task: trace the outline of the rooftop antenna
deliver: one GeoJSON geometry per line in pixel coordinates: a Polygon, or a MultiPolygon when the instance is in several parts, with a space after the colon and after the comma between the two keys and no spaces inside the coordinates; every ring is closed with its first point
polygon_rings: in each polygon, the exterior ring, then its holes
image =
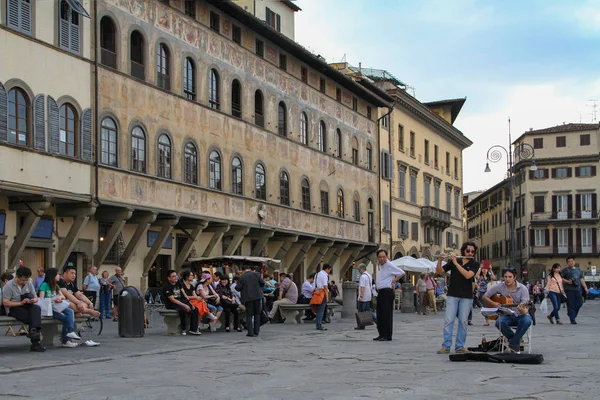
{"type": "Polygon", "coordinates": [[[342,58],[341,62],[346,62],[346,54],[345,52],[342,58]]]}
{"type": "Polygon", "coordinates": [[[593,103],[590,105],[589,103],[587,106],[592,108],[593,109],[592,114],[592,122],[596,122],[597,120],[596,116],[597,110],[599,106],[598,103],[599,101],[595,99],[592,99],[587,101],[593,103]]]}

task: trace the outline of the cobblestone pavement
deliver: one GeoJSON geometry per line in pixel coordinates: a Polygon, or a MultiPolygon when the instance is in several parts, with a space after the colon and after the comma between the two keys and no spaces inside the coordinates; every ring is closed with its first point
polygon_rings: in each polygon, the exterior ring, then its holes
{"type": "MultiPolygon", "coordinates": [[[[545,362],[540,365],[495,364],[474,362],[452,364],[447,356],[435,354],[440,347],[443,315],[395,314],[393,342],[372,342],[376,332],[372,326],[363,331],[353,330],[353,320],[336,317],[325,332],[317,332],[312,324],[299,325],[271,324],[264,326],[259,338],[248,338],[242,333],[205,333],[201,336],[166,337],[159,316],[154,317],[154,326],[140,339],[118,338],[116,322],[108,321],[105,331],[98,339],[102,346],[94,348],[53,349],[41,354],[27,352],[27,338],[0,337],[0,399],[163,399],[167,398],[242,399],[436,399],[481,398],[484,392],[486,399],[561,399],[590,398],[596,392],[600,350],[598,343],[600,301],[588,301],[582,309],[577,325],[551,325],[538,311],[538,324],[533,331],[533,351],[544,355],[545,362]]],[[[469,329],[468,346],[476,346],[484,333],[489,340],[498,334],[494,327],[482,327],[483,319],[476,309],[473,327],[469,329]]],[[[566,310],[560,311],[566,321],[566,310]]]]}

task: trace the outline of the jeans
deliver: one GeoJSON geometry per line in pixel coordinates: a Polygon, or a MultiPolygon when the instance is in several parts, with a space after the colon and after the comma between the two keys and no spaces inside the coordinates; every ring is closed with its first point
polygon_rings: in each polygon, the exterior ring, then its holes
{"type": "Polygon", "coordinates": [[[443,335],[443,341],[442,348],[450,349],[452,345],[452,339],[454,323],[458,313],[458,325],[456,337],[455,349],[459,349],[464,347],[467,335],[467,328],[468,316],[472,309],[473,298],[460,298],[451,296],[447,296],[443,335]]]}
{"type": "Polygon", "coordinates": [[[509,341],[510,348],[517,349],[520,347],[520,341],[532,324],[532,317],[528,314],[520,315],[504,316],[497,318],[495,325],[509,341]],[[513,332],[512,325],[517,327],[516,331],[513,332]]]}
{"type": "Polygon", "coordinates": [[[583,304],[583,301],[580,290],[564,290],[567,297],[567,314],[571,322],[573,322],[576,320],[579,310],[583,304]]]}
{"type": "Polygon", "coordinates": [[[68,340],[67,334],[74,331],[74,312],[71,308],[67,308],[60,312],[53,311],[53,318],[57,319],[63,323],[62,330],[61,339],[61,343],[65,344],[68,340]]]}
{"type": "Polygon", "coordinates": [[[211,313],[221,312],[223,311],[223,307],[220,305],[218,305],[216,306],[209,303],[206,303],[208,308],[211,313]]]}
{"type": "Polygon", "coordinates": [[[550,291],[549,293],[548,291],[548,296],[552,304],[553,308],[552,312],[549,315],[550,318],[554,317],[558,322],[559,320],[559,312],[561,304],[561,293],[558,293],[550,291]]]}
{"type": "Polygon", "coordinates": [[[249,301],[244,304],[246,308],[246,320],[248,332],[248,335],[259,335],[260,329],[260,324],[262,308],[262,298],[257,300],[249,301]]]}
{"type": "Polygon", "coordinates": [[[101,292],[99,297],[100,299],[100,303],[99,307],[100,317],[110,318],[110,307],[111,293],[103,293],[101,292]]]}
{"type": "Polygon", "coordinates": [[[325,315],[325,310],[327,302],[327,298],[328,297],[324,296],[322,303],[318,306],[316,316],[316,326],[317,330],[322,328],[324,313],[325,315]]]}

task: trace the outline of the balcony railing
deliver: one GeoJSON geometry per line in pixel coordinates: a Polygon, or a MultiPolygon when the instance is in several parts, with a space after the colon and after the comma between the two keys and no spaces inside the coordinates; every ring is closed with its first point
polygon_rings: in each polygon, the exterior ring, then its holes
{"type": "Polygon", "coordinates": [[[170,90],[170,79],[169,75],[166,75],[161,73],[157,73],[157,85],[162,88],[166,90],[170,90]]]}
{"type": "Polygon", "coordinates": [[[438,225],[445,229],[447,227],[451,225],[451,215],[449,212],[433,207],[429,206],[425,206],[421,208],[421,218],[424,223],[431,223],[435,225],[438,225]]]}
{"type": "Polygon", "coordinates": [[[531,218],[532,222],[554,221],[569,220],[589,220],[598,219],[598,210],[581,211],[577,211],[571,210],[569,211],[563,211],[544,213],[531,213],[531,218]]]}
{"type": "Polygon", "coordinates": [[[596,246],[562,246],[558,245],[556,246],[534,246],[530,248],[531,254],[534,256],[565,256],[571,254],[582,256],[588,255],[592,255],[597,254],[596,246]]]}

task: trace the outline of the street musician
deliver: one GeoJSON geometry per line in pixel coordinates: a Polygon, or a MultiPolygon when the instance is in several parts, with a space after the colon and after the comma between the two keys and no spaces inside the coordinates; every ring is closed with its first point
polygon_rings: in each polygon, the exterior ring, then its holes
{"type": "Polygon", "coordinates": [[[512,267],[507,267],[502,270],[504,280],[490,288],[482,298],[486,307],[498,307],[507,305],[506,300],[510,303],[518,305],[514,309],[515,315],[510,315],[500,316],[496,321],[495,325],[509,341],[509,347],[512,352],[519,352],[521,339],[530,327],[532,323],[532,319],[529,313],[530,296],[527,287],[516,281],[516,269],[512,267]],[[512,327],[516,327],[516,331],[513,332],[512,327]]]}

